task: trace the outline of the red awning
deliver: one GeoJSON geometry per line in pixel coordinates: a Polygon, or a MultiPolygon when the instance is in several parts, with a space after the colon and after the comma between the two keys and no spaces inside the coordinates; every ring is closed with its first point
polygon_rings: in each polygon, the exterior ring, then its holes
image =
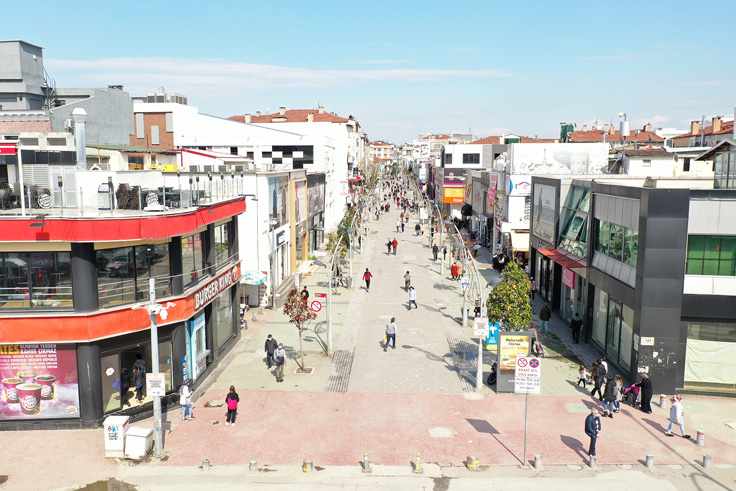
{"type": "Polygon", "coordinates": [[[349,177],[348,182],[353,183],[359,182],[363,180],[363,178],[359,176],[358,177],[350,178],[349,177]]]}
{"type": "MultiPolygon", "coordinates": [[[[548,249],[540,248],[538,252],[548,258],[566,268],[571,269],[579,268],[584,270],[587,266],[578,260],[568,256],[567,253],[560,248],[552,250],[548,249]]],[[[547,247],[548,244],[543,247],[547,247]]]]}

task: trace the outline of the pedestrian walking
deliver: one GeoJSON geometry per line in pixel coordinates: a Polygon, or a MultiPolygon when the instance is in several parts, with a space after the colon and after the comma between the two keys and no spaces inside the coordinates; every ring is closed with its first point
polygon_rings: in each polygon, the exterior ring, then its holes
{"type": "Polygon", "coordinates": [[[421,226],[418,222],[415,226],[415,234],[420,236],[421,226]]]}
{"type": "Polygon", "coordinates": [[[413,286],[410,286],[408,291],[409,295],[409,299],[408,310],[411,310],[413,304],[418,310],[418,307],[416,301],[416,292],[413,286]]]}
{"type": "Polygon", "coordinates": [[[284,378],[284,368],[286,361],[286,353],[281,342],[278,347],[274,353],[274,358],[276,365],[276,372],[277,382],[283,382],[284,378]]]}
{"type": "Polygon", "coordinates": [[[443,255],[443,260],[446,260],[447,252],[447,248],[444,244],[442,249],[443,255]]]}
{"type": "Polygon", "coordinates": [[[551,317],[551,311],[548,305],[548,303],[545,303],[539,314],[540,322],[541,320],[546,334],[548,331],[548,324],[551,317]]]}
{"type": "Polygon", "coordinates": [[[227,410],[226,421],[225,425],[235,426],[235,424],[237,413],[237,409],[239,401],[239,397],[236,391],[235,392],[235,387],[231,385],[229,389],[229,392],[225,398],[225,402],[227,406],[227,410]]]}
{"type": "Polygon", "coordinates": [[[268,334],[267,340],[265,341],[265,345],[264,349],[266,356],[267,369],[271,369],[274,362],[274,353],[278,347],[277,341],[273,338],[271,334],[268,334]]]}
{"type": "Polygon", "coordinates": [[[433,255],[433,261],[436,262],[438,258],[439,248],[437,244],[434,244],[432,249],[433,255]]]}
{"type": "Polygon", "coordinates": [[[652,386],[651,380],[649,378],[648,374],[642,374],[642,380],[634,385],[640,388],[641,397],[641,401],[640,406],[641,410],[646,413],[652,413],[651,405],[652,391],[653,391],[652,386]]]}
{"type": "Polygon", "coordinates": [[[362,236],[360,235],[358,235],[358,247],[361,253],[362,253],[362,236]]]}
{"type": "Polygon", "coordinates": [[[616,397],[615,393],[616,391],[616,385],[614,380],[612,376],[608,374],[606,381],[604,392],[603,400],[605,413],[604,416],[608,416],[609,418],[613,418],[613,411],[615,407],[615,403],[616,397]]]}
{"type": "Polygon", "coordinates": [[[393,255],[396,255],[396,252],[398,243],[396,239],[397,238],[394,238],[391,244],[391,245],[393,249],[393,255]]]}
{"type": "Polygon", "coordinates": [[[670,422],[665,436],[673,437],[672,430],[674,425],[678,425],[680,429],[683,438],[689,439],[690,435],[686,433],[683,416],[685,415],[681,404],[682,396],[676,393],[670,400],[672,404],[669,419],[670,422]]]}
{"type": "Polygon", "coordinates": [[[579,369],[577,386],[579,387],[579,386],[582,381],[583,387],[585,390],[586,386],[586,379],[587,375],[585,366],[584,365],[580,365],[579,369]]]}
{"type": "Polygon", "coordinates": [[[399,232],[401,225],[402,222],[401,222],[400,218],[397,218],[396,223],[396,232],[399,232]]]}
{"type": "Polygon", "coordinates": [[[582,326],[582,321],[579,314],[580,313],[576,313],[570,323],[570,328],[572,332],[572,338],[574,344],[578,344],[580,333],[582,326]]]}
{"type": "Polygon", "coordinates": [[[619,412],[620,408],[620,404],[623,398],[624,388],[623,382],[621,376],[617,374],[615,377],[616,393],[615,391],[616,396],[615,403],[615,408],[613,412],[615,413],[619,412]]]}
{"type": "Polygon", "coordinates": [[[387,324],[385,329],[386,339],[384,347],[384,352],[387,351],[388,345],[389,347],[389,342],[392,342],[392,349],[395,349],[396,338],[397,332],[397,327],[395,323],[395,317],[392,317],[390,322],[387,324]]]}
{"type": "Polygon", "coordinates": [[[535,295],[537,288],[537,284],[534,278],[532,278],[534,277],[530,278],[530,297],[532,301],[535,299],[535,295]]]}
{"type": "Polygon", "coordinates": [[[370,272],[368,268],[366,268],[362,278],[365,282],[366,291],[369,291],[370,287],[370,283],[373,275],[370,272]]]}
{"type": "Polygon", "coordinates": [[[136,399],[140,406],[144,404],[143,397],[143,388],[145,385],[145,374],[138,366],[134,366],[133,371],[132,378],[136,393],[136,399]]]}
{"type": "Polygon", "coordinates": [[[594,362],[591,371],[591,376],[594,386],[593,390],[591,392],[591,396],[595,396],[595,393],[598,392],[599,399],[602,403],[603,398],[603,394],[601,390],[604,381],[603,374],[599,370],[599,366],[598,362],[594,362]]]}
{"type": "Polygon", "coordinates": [[[185,381],[180,388],[180,402],[181,408],[182,422],[187,420],[186,415],[188,411],[188,419],[195,419],[193,415],[193,405],[191,399],[191,393],[187,382],[185,381]]]}
{"type": "Polygon", "coordinates": [[[405,291],[408,291],[410,286],[411,280],[410,274],[408,270],[404,276],[405,285],[404,287],[405,291]]]}
{"type": "Polygon", "coordinates": [[[596,457],[596,445],[599,434],[602,429],[598,409],[592,409],[590,414],[586,417],[585,426],[585,432],[590,438],[590,443],[588,453],[589,456],[596,457]]]}
{"type": "Polygon", "coordinates": [[[456,281],[458,278],[458,267],[457,263],[453,263],[453,264],[450,269],[451,269],[451,275],[453,280],[456,281]]]}
{"type": "Polygon", "coordinates": [[[392,240],[389,238],[386,244],[387,248],[387,255],[390,255],[391,253],[392,244],[392,240]]]}
{"type": "Polygon", "coordinates": [[[301,293],[301,299],[304,305],[307,306],[309,298],[309,294],[308,290],[306,286],[305,285],[301,293]]]}

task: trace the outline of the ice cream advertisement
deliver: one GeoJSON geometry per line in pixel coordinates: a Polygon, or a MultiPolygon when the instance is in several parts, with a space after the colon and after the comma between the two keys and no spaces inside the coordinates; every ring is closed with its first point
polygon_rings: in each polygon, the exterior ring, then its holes
{"type": "Polygon", "coordinates": [[[0,397],[0,420],[79,418],[79,397],[75,347],[71,345],[43,344],[0,344],[0,382],[2,390],[0,397]]]}

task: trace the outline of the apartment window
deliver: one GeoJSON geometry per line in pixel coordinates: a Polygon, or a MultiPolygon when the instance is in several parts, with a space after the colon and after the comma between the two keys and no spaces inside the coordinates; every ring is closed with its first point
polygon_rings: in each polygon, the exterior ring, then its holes
{"type": "Polygon", "coordinates": [[[595,225],[595,251],[605,255],[632,267],[636,267],[638,256],[638,230],[631,229],[612,223],[597,219],[595,225]]]}
{"type": "Polygon", "coordinates": [[[736,276],[736,236],[714,236],[692,235],[688,237],[688,243],[686,267],[686,274],[716,276],[736,276]]]}
{"type": "Polygon", "coordinates": [[[233,155],[238,155],[238,147],[230,147],[230,153],[233,155]]]}
{"type": "Polygon", "coordinates": [[[472,154],[463,154],[463,164],[479,164],[480,162],[480,154],[474,154],[476,153],[472,154]]]}
{"type": "Polygon", "coordinates": [[[651,159],[645,159],[642,161],[642,165],[645,167],[650,167],[651,165],[651,159]]]}
{"type": "Polygon", "coordinates": [[[452,154],[446,154],[445,157],[445,165],[452,165],[452,154]]]}

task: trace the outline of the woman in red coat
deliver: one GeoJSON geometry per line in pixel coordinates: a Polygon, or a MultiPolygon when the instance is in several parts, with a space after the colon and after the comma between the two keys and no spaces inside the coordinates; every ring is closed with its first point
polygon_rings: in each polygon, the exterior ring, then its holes
{"type": "Polygon", "coordinates": [[[458,278],[458,267],[456,263],[453,263],[452,267],[451,265],[451,274],[454,281],[456,281],[458,278]]]}

